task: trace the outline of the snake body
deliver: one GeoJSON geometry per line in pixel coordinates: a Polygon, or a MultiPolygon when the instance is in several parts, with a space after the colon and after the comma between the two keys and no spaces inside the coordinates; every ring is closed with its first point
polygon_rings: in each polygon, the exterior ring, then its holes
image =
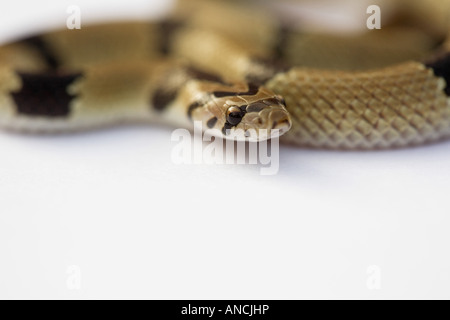
{"type": "MultiPolygon", "coordinates": [[[[64,30],[31,37],[0,47],[0,127],[27,132],[55,132],[80,130],[118,123],[162,121],[171,125],[190,128],[200,124],[205,129],[215,129],[218,136],[257,141],[280,135],[283,141],[297,146],[340,149],[376,149],[411,146],[450,138],[450,40],[444,41],[437,53],[425,62],[411,61],[373,70],[353,71],[326,70],[292,65],[286,54],[292,52],[300,35],[287,31],[267,12],[254,7],[218,2],[190,0],[180,2],[175,19],[160,23],[119,23],[84,27],[80,30],[64,30]]],[[[450,5],[445,4],[439,11],[449,12],[450,5]]]]}

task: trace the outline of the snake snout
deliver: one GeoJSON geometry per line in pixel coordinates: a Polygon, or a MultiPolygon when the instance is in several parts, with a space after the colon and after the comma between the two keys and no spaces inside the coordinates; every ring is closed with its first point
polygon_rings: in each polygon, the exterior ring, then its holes
{"type": "Polygon", "coordinates": [[[269,120],[272,126],[271,130],[279,130],[279,135],[281,135],[285,133],[291,128],[292,124],[289,114],[286,111],[282,110],[273,110],[269,115],[269,120]]]}

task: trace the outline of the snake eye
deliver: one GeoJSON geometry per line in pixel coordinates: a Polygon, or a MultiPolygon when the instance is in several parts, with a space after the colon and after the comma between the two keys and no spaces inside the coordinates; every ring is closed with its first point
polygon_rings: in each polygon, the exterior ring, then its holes
{"type": "Polygon", "coordinates": [[[239,107],[235,106],[232,106],[228,108],[227,113],[227,122],[232,125],[234,126],[238,125],[241,121],[243,116],[243,113],[239,107]]]}

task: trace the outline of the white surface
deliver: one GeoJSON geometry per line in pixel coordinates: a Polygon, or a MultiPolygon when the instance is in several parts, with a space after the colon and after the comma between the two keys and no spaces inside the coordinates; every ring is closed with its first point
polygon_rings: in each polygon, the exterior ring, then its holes
{"type": "MultiPolygon", "coordinates": [[[[69,136],[38,137],[0,133],[0,298],[182,298],[222,299],[375,298],[450,298],[450,262],[448,246],[450,242],[450,142],[398,151],[356,153],[302,150],[282,147],[280,174],[270,177],[260,176],[258,166],[175,166],[171,161],[170,129],[137,127],[114,129],[69,136]],[[381,290],[369,290],[367,269],[375,265],[381,269],[381,290]],[[70,290],[78,275],[81,271],[80,290],[70,290]]],[[[20,15],[39,18],[39,12],[56,11],[58,7],[30,8],[31,0],[0,4],[2,20],[1,37],[5,40],[23,20],[12,18],[20,15]]],[[[64,14],[67,1],[58,1],[59,13],[64,14]]],[[[126,1],[135,8],[145,1],[126,1]]],[[[57,1],[39,1],[53,5],[57,1]]],[[[88,1],[78,1],[79,6],[88,1]]]]}

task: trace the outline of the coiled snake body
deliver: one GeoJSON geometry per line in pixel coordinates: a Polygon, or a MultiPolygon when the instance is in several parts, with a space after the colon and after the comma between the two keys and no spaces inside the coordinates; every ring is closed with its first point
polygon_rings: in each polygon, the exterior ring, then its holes
{"type": "MultiPolygon", "coordinates": [[[[218,134],[226,137],[233,133],[243,132],[237,139],[257,140],[266,139],[274,134],[283,135],[281,140],[299,146],[347,149],[365,149],[403,147],[441,140],[450,137],[450,41],[443,42],[438,51],[428,62],[406,62],[371,71],[336,71],[315,69],[304,67],[286,67],[290,63],[282,56],[293,47],[294,32],[290,34],[262,10],[240,5],[188,0],[180,3],[176,19],[161,23],[121,23],[84,27],[80,30],[63,30],[25,39],[0,47],[0,126],[9,129],[32,132],[55,132],[77,130],[122,122],[159,120],[178,126],[192,127],[194,123],[201,123],[203,128],[217,129],[218,134]]],[[[450,6],[446,3],[440,10],[446,12],[450,6]]]]}

